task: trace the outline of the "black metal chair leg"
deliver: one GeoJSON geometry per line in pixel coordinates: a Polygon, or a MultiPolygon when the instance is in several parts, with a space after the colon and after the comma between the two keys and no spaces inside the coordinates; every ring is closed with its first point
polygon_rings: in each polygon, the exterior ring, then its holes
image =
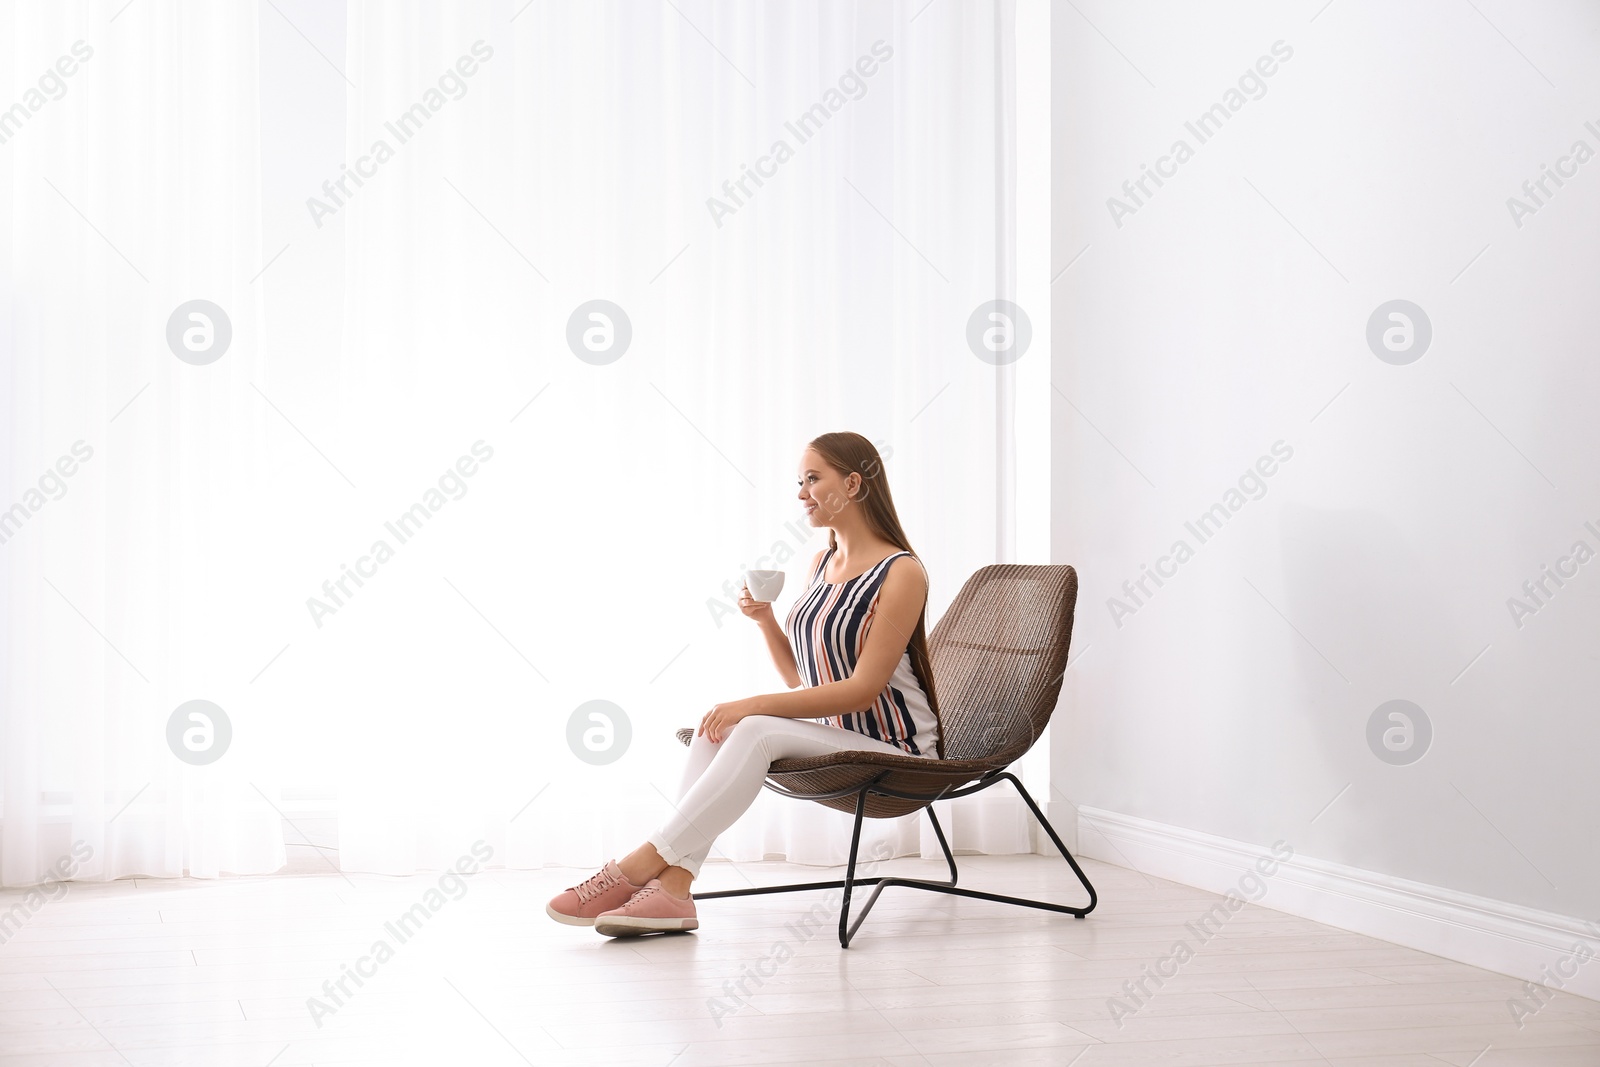
{"type": "Polygon", "coordinates": [[[957,870],[953,855],[930,803],[926,808],[949,867],[950,881],[893,877],[855,878],[855,870],[867,795],[875,791],[885,795],[899,795],[893,790],[873,789],[883,774],[859,788],[846,879],[839,880],[697,893],[693,894],[696,900],[842,887],[844,891],[839,926],[841,947],[846,949],[885,886],[898,885],[1057,912],[1082,918],[1096,907],[1097,895],[1090,881],[1020,781],[1010,771],[987,775],[980,785],[954,795],[968,795],[1004,779],[1011,781],[1071,868],[1090,898],[1086,907],[1077,908],[1024,898],[956,888],[957,870]],[[850,898],[855,885],[870,885],[875,886],[852,924],[849,913],[850,898]]]}
{"type": "Polygon", "coordinates": [[[931,804],[924,809],[929,817],[948,864],[950,874],[949,885],[954,886],[957,880],[957,868],[950,848],[931,804]]]}
{"type": "MultiPolygon", "coordinates": [[[[855,875],[856,861],[867,796],[869,787],[865,785],[857,795],[857,809],[854,821],[851,847],[848,861],[839,922],[839,934],[841,946],[847,948],[849,939],[853,934],[855,928],[846,929],[850,902],[855,875]]],[[[873,901],[876,897],[876,890],[866,906],[869,910],[873,901]]],[[[862,920],[858,916],[857,925],[862,920]]],[[[861,914],[864,918],[865,908],[861,914]]]]}
{"type": "MultiPolygon", "coordinates": [[[[873,883],[874,889],[853,922],[847,927],[850,893],[850,887],[846,886],[840,919],[840,942],[842,948],[849,948],[849,943],[886,886],[897,884],[912,885],[921,888],[954,887],[957,877],[956,864],[931,805],[925,808],[932,821],[950,870],[951,876],[949,882],[940,882],[929,880],[911,880],[892,877],[884,877],[862,880],[862,884],[873,883]]],[[[857,834],[863,814],[868,788],[864,788],[858,799],[857,834]]],[[[853,876],[857,840],[853,839],[850,863],[847,869],[847,881],[853,876]]]]}
{"type": "Polygon", "coordinates": [[[1010,779],[1013,784],[1074,872],[1080,883],[1089,894],[1089,907],[1072,912],[1076,918],[1082,918],[1097,905],[1097,893],[1077,862],[1065,846],[1023,785],[1013,774],[1007,771],[996,777],[1010,779]]]}

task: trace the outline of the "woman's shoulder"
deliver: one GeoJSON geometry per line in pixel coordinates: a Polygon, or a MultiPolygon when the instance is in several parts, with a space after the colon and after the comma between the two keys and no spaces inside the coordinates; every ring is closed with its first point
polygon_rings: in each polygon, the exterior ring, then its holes
{"type": "Polygon", "coordinates": [[[914,554],[901,550],[883,566],[876,583],[878,587],[874,597],[881,597],[887,592],[890,597],[925,602],[931,588],[931,580],[921,562],[914,554]]]}
{"type": "Polygon", "coordinates": [[[920,558],[913,553],[906,550],[898,550],[889,557],[889,562],[885,575],[903,573],[920,573],[925,584],[929,581],[929,576],[920,558]]]}

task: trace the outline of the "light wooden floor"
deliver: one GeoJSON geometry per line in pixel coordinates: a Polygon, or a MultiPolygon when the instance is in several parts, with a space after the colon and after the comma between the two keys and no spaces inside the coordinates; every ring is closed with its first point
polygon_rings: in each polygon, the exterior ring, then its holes
{"type": "MultiPolygon", "coordinates": [[[[837,946],[835,911],[811,928],[794,927],[827,892],[701,902],[699,933],[617,940],[551,922],[542,911],[548,897],[591,871],[482,872],[457,900],[441,894],[436,912],[369,975],[319,1027],[306,1003],[382,940],[398,942],[385,927],[437,886],[437,876],[298,875],[201,882],[149,880],[73,886],[0,947],[0,1064],[73,1065],[538,1064],[672,1065],[779,1063],[917,1065],[1297,1064],[1378,1067],[1593,1067],[1600,1062],[1600,1003],[1560,993],[1518,1030],[1506,1005],[1523,985],[1516,980],[1253,906],[1238,912],[1204,945],[1184,928],[1220,898],[1088,860],[1102,903],[1085,919],[900,888],[887,889],[848,951],[837,946]],[[1109,1017],[1108,1001],[1186,935],[1197,952],[1121,1027],[1109,1017]],[[743,980],[750,995],[719,1019],[709,1005],[743,980]]],[[[964,886],[1075,902],[1064,863],[1044,857],[958,857],[964,886]]],[[[840,877],[830,871],[781,864],[709,865],[698,889],[840,877]]],[[[940,863],[903,858],[881,872],[936,877],[940,863]]],[[[0,892],[0,913],[22,894],[0,892]]]]}

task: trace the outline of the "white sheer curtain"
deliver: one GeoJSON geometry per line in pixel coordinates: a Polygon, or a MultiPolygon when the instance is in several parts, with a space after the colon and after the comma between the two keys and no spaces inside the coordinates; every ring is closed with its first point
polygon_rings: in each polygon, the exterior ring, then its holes
{"type": "MultiPolygon", "coordinates": [[[[83,37],[95,56],[0,152],[6,202],[7,507],[80,438],[95,454],[0,547],[6,591],[0,882],[25,885],[85,841],[78,877],[269,872],[307,842],[341,870],[401,873],[447,865],[481,837],[508,867],[593,866],[636,845],[669,811],[686,751],[672,735],[716,702],[782,689],[757,630],[734,609],[725,584],[745,565],[786,569],[781,619],[826,535],[809,532],[794,501],[796,463],[810,436],[850,428],[880,443],[903,524],[932,575],[930,628],[973,570],[996,560],[1009,377],[969,349],[966,322],[980,302],[1013,295],[1010,4],[350,4],[342,49],[311,26],[312,69],[337,87],[304,123],[343,123],[342,153],[325,161],[297,231],[262,240],[258,114],[257,11],[149,5],[109,21],[101,10],[30,8],[5,29],[17,82],[83,37]],[[202,366],[174,356],[165,334],[174,308],[202,297],[226,309],[234,335],[224,356],[202,366]],[[223,708],[233,736],[214,763],[184,763],[167,740],[173,710],[197,697],[223,708]],[[569,322],[594,299],[622,308],[631,336],[620,356],[569,347],[569,322]],[[612,750],[598,758],[581,743],[594,700],[612,705],[612,750]],[[336,298],[282,296],[311,276],[342,279],[336,298]]],[[[713,851],[708,879],[721,859],[843,863],[851,817],[765,793],[713,851]]],[[[1027,851],[1027,813],[1015,797],[997,791],[937,807],[956,850],[1027,851]]],[[[925,818],[866,823],[863,845],[881,855],[939,855],[925,818]]]]}
{"type": "Polygon", "coordinates": [[[27,884],[68,871],[81,878],[272,871],[284,865],[285,847],[279,818],[248,783],[278,761],[269,744],[244,743],[273,712],[242,689],[265,631],[258,611],[264,593],[253,558],[265,550],[253,486],[274,445],[268,419],[247,384],[262,367],[257,310],[248,281],[260,263],[254,10],[237,5],[157,5],[113,19],[116,8],[89,4],[0,5],[4,93],[18,93],[0,125],[0,179],[6,453],[0,468],[0,592],[4,596],[3,705],[0,721],[0,883],[27,884]],[[169,716],[179,705],[198,696],[226,705],[239,741],[226,760],[204,768],[179,761],[165,743],[169,716]],[[233,334],[225,360],[207,367],[180,361],[166,345],[167,322],[179,305],[199,298],[227,307],[233,334]]]}

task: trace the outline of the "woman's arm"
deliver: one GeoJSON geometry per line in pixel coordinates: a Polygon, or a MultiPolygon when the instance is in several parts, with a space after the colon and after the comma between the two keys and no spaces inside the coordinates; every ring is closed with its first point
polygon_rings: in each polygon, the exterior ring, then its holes
{"type": "Polygon", "coordinates": [[[769,651],[780,675],[791,690],[802,685],[802,682],[788,637],[776,620],[770,614],[759,623],[769,651]]]}
{"type": "Polygon", "coordinates": [[[863,651],[851,677],[786,693],[765,694],[750,698],[754,710],[750,713],[800,718],[820,718],[851,713],[867,708],[887,686],[906,649],[926,601],[928,584],[924,570],[912,556],[893,562],[884,580],[863,651]]]}
{"type": "MultiPolygon", "coordinates": [[[[753,602],[741,605],[742,612],[758,623],[777,671],[791,690],[803,684],[788,636],[775,617],[773,606],[770,602],[753,602]]],[[[811,575],[825,550],[815,554],[806,574],[811,575]]],[[[744,597],[750,597],[747,585],[742,591],[744,597]]]]}

